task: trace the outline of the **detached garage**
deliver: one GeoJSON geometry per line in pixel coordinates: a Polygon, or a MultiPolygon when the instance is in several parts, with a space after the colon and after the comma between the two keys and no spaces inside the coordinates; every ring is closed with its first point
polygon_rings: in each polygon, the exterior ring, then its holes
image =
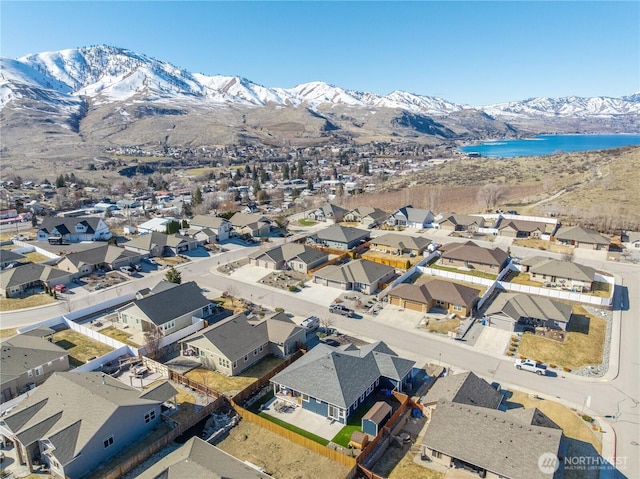
{"type": "Polygon", "coordinates": [[[362,428],[363,432],[374,437],[378,434],[380,428],[385,424],[392,414],[392,409],[390,405],[383,401],[377,401],[362,419],[362,428]]]}

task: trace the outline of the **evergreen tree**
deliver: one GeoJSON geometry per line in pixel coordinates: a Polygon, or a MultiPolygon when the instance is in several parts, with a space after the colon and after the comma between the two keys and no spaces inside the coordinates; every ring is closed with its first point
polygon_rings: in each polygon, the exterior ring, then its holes
{"type": "Polygon", "coordinates": [[[203,201],[202,191],[201,190],[199,186],[197,186],[192,196],[192,205],[195,206],[200,205],[203,201]]]}
{"type": "Polygon", "coordinates": [[[172,266],[166,273],[165,276],[166,281],[171,282],[169,283],[181,284],[181,273],[172,266]]]}

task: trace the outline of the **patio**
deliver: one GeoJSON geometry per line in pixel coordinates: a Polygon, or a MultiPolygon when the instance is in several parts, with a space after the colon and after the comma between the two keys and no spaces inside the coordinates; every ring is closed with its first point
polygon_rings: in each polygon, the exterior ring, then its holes
{"type": "Polygon", "coordinates": [[[315,413],[305,410],[291,401],[286,402],[290,407],[282,408],[279,406],[284,403],[282,397],[274,397],[265,404],[261,411],[275,418],[295,426],[330,441],[341,431],[344,425],[336,421],[332,421],[315,413]]]}

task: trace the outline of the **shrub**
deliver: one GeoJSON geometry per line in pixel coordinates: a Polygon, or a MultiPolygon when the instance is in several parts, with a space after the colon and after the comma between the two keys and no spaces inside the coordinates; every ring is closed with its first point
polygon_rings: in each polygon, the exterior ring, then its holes
{"type": "Polygon", "coordinates": [[[509,348],[509,351],[513,353],[516,351],[516,348],[512,346],[512,347],[509,348]]]}
{"type": "Polygon", "coordinates": [[[276,307],[275,310],[275,312],[283,312],[285,311],[284,308],[280,307],[276,307]]]}
{"type": "Polygon", "coordinates": [[[567,367],[565,367],[562,369],[566,372],[571,372],[571,369],[567,367]]]}
{"type": "Polygon", "coordinates": [[[557,366],[555,364],[551,363],[549,366],[550,368],[555,369],[557,366]]]}
{"type": "Polygon", "coordinates": [[[295,285],[290,285],[288,288],[289,291],[292,292],[296,292],[298,291],[298,287],[295,285]]]}
{"type": "Polygon", "coordinates": [[[593,418],[588,415],[584,414],[582,414],[581,418],[586,422],[591,423],[593,422],[593,418]]]}

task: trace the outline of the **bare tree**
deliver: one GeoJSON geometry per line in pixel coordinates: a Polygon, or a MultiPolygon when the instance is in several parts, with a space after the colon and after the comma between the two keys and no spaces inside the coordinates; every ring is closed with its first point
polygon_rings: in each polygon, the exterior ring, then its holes
{"type": "Polygon", "coordinates": [[[573,262],[574,258],[574,253],[572,252],[565,252],[567,253],[563,253],[561,257],[562,259],[562,261],[569,262],[573,262]]]}
{"type": "Polygon", "coordinates": [[[478,200],[481,201],[487,211],[489,211],[492,209],[504,199],[508,190],[506,186],[502,184],[490,183],[485,185],[479,190],[478,195],[478,200]]]}
{"type": "Polygon", "coordinates": [[[320,318],[320,322],[321,326],[324,331],[325,334],[329,335],[335,322],[333,317],[326,316],[322,318],[320,318]]]}
{"type": "Polygon", "coordinates": [[[238,293],[238,289],[234,285],[230,285],[224,290],[223,295],[224,297],[228,297],[231,301],[231,305],[234,306],[235,300],[238,293]]]}
{"type": "Polygon", "coordinates": [[[148,330],[144,332],[145,346],[146,356],[154,360],[158,358],[160,353],[161,348],[161,344],[163,337],[164,337],[160,328],[152,324],[151,323],[148,330]]]}

